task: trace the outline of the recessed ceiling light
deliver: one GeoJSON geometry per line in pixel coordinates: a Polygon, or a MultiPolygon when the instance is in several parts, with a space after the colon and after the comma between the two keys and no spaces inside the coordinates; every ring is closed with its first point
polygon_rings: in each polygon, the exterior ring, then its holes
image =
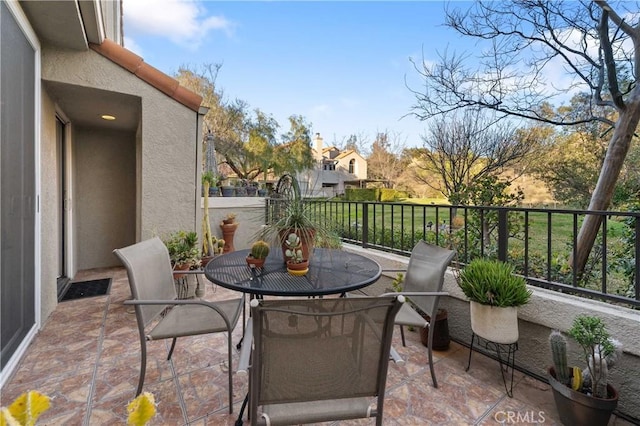
{"type": "Polygon", "coordinates": [[[112,121],[116,119],[116,117],[111,115],[103,114],[105,115],[101,115],[101,118],[108,121],[112,121]]]}

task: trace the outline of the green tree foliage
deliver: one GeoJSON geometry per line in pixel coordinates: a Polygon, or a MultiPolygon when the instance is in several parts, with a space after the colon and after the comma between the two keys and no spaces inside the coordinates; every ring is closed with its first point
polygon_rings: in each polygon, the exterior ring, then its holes
{"type": "MultiPolygon", "coordinates": [[[[503,115],[545,122],[557,126],[574,126],[586,123],[603,123],[611,127],[605,156],[588,206],[589,210],[605,210],[610,207],[617,181],[621,173],[640,119],[640,73],[638,69],[640,46],[640,22],[634,18],[637,14],[637,4],[632,2],[596,0],[567,1],[541,0],[537,1],[477,1],[461,7],[455,3],[447,10],[446,25],[461,35],[485,43],[472,54],[443,53],[438,61],[414,61],[415,69],[423,79],[418,90],[413,90],[416,101],[411,112],[419,119],[426,120],[465,108],[484,108],[503,115]],[[577,90],[587,91],[590,101],[577,117],[573,111],[551,118],[540,114],[540,106],[577,90]],[[558,75],[558,70],[564,70],[564,75],[558,75]]],[[[597,215],[588,215],[582,223],[574,254],[576,270],[583,271],[598,234],[602,218],[597,215]]]]}
{"type": "Polygon", "coordinates": [[[204,119],[204,132],[212,132],[215,149],[219,156],[218,164],[226,164],[240,179],[253,180],[271,170],[277,174],[285,171],[296,172],[312,166],[313,162],[310,146],[310,126],[302,116],[290,116],[290,130],[278,139],[279,123],[270,115],[258,109],[251,110],[247,103],[239,99],[229,102],[225,101],[223,91],[215,84],[221,65],[206,64],[199,68],[181,67],[175,77],[182,85],[203,96],[203,104],[210,108],[204,119]]]}
{"type": "MultiPolygon", "coordinates": [[[[458,235],[454,235],[453,240],[456,245],[462,248],[464,244],[465,232],[468,237],[468,250],[467,255],[469,259],[479,257],[483,252],[490,255],[497,253],[498,227],[498,212],[494,210],[478,210],[474,209],[469,211],[466,217],[465,229],[460,230],[458,235]]],[[[457,196],[460,205],[489,206],[517,206],[525,196],[519,188],[515,191],[510,190],[511,183],[494,176],[483,176],[476,179],[470,184],[462,186],[457,196]]],[[[507,219],[509,237],[522,238],[523,228],[523,215],[512,212],[507,219]]]]}
{"type": "Polygon", "coordinates": [[[225,131],[214,135],[215,147],[217,152],[221,155],[222,163],[228,165],[240,179],[255,180],[259,174],[265,172],[272,164],[273,148],[276,143],[276,133],[279,126],[275,119],[258,109],[250,111],[248,104],[243,101],[237,100],[225,107],[224,118],[226,125],[225,131]]]}
{"type": "MultiPolygon", "coordinates": [[[[586,208],[596,187],[601,168],[606,155],[610,126],[598,121],[578,124],[570,129],[561,129],[548,138],[550,142],[544,149],[534,170],[535,174],[548,185],[556,199],[566,205],[581,208],[586,208]]],[[[636,198],[640,189],[640,147],[635,142],[631,146],[618,180],[613,197],[613,205],[621,206],[636,198]]],[[[547,116],[558,118],[564,116],[577,118],[585,114],[585,110],[594,108],[587,93],[581,93],[572,97],[570,104],[561,106],[556,110],[547,111],[547,116]]]]}
{"type": "Polygon", "coordinates": [[[547,150],[547,154],[538,167],[537,175],[550,187],[555,199],[566,205],[581,208],[586,208],[596,184],[600,168],[605,155],[606,143],[601,140],[594,140],[589,134],[578,132],[569,134],[557,135],[554,146],[547,150]]]}
{"type": "Polygon", "coordinates": [[[297,115],[293,115],[289,118],[290,130],[282,136],[282,143],[276,146],[274,150],[271,165],[275,174],[279,174],[286,172],[292,173],[313,167],[314,161],[311,149],[311,145],[310,126],[302,116],[297,115]]]}

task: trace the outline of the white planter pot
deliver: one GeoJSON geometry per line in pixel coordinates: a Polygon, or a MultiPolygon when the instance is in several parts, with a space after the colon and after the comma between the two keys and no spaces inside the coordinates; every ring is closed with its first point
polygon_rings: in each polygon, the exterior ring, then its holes
{"type": "Polygon", "coordinates": [[[480,304],[471,300],[470,304],[471,326],[474,333],[483,338],[490,341],[503,344],[508,344],[517,342],[519,336],[518,329],[518,324],[517,307],[498,307],[480,304]]]}

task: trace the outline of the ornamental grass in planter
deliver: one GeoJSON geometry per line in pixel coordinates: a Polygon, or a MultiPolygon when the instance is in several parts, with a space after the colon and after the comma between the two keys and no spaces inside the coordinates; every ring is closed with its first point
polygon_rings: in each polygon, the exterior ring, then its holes
{"type": "Polygon", "coordinates": [[[583,360],[587,368],[567,365],[567,338],[557,330],[552,331],[549,337],[549,341],[554,365],[548,369],[549,375],[549,381],[554,393],[554,398],[560,419],[565,425],[589,424],[595,426],[608,424],[610,417],[618,402],[618,392],[608,381],[608,373],[622,354],[622,346],[620,342],[610,337],[601,319],[595,316],[579,315],[575,319],[571,328],[568,333],[581,347],[583,360]]]}
{"type": "Polygon", "coordinates": [[[458,284],[465,295],[470,301],[471,325],[474,333],[483,338],[496,343],[508,344],[516,342],[519,336],[518,329],[517,307],[525,304],[530,300],[531,292],[527,287],[525,279],[514,274],[513,266],[497,260],[481,259],[474,259],[458,273],[458,284]]]}
{"type": "Polygon", "coordinates": [[[287,246],[286,241],[292,233],[299,237],[303,256],[306,260],[311,259],[314,247],[318,246],[325,247],[340,247],[339,239],[335,238],[328,220],[321,213],[314,210],[312,204],[301,195],[298,181],[295,177],[291,177],[292,190],[289,197],[273,201],[270,221],[259,232],[256,237],[271,242],[273,246],[278,245],[282,247],[283,259],[287,260],[287,246]]]}

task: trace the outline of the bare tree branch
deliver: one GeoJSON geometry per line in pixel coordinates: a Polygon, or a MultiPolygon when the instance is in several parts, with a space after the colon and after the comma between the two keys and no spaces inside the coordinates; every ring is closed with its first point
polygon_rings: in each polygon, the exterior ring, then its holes
{"type": "MultiPolygon", "coordinates": [[[[420,89],[408,87],[416,98],[410,113],[422,120],[444,116],[454,111],[475,108],[489,109],[505,116],[523,118],[559,126],[572,126],[598,122],[609,125],[613,129],[595,188],[589,206],[590,210],[606,210],[610,205],[614,189],[640,119],[640,91],[638,76],[640,65],[640,28],[637,2],[594,0],[567,1],[553,0],[515,0],[510,2],[478,1],[466,10],[452,9],[447,11],[446,24],[460,34],[478,41],[481,45],[475,58],[453,53],[439,54],[439,61],[430,66],[423,56],[421,64],[412,63],[424,84],[420,89]],[[579,112],[559,108],[555,114],[546,114],[543,105],[561,101],[580,92],[588,92],[591,99],[579,112]],[[564,76],[557,73],[559,68],[564,69],[564,76]],[[472,58],[477,60],[469,67],[472,58]]],[[[583,222],[578,238],[573,264],[579,273],[583,270],[598,233],[600,218],[589,214],[583,222]]]]}

